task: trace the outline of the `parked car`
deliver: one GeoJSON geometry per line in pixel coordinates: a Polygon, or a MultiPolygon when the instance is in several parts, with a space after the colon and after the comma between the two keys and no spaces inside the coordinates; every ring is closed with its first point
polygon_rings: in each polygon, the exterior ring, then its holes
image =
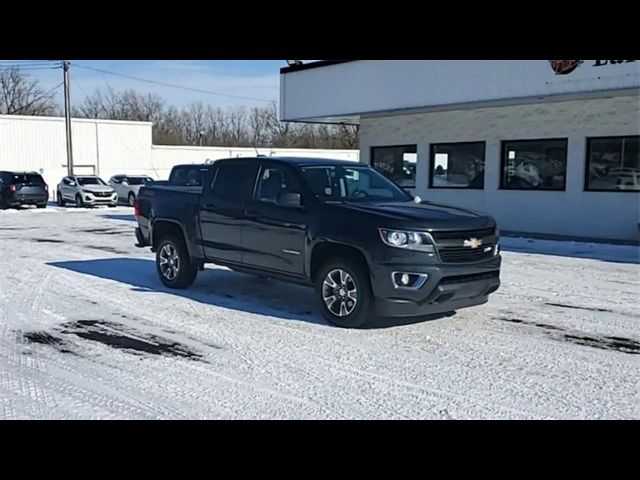
{"type": "Polygon", "coordinates": [[[126,201],[129,205],[133,207],[139,191],[141,187],[149,184],[155,181],[150,177],[146,176],[126,175],[118,175],[111,177],[108,183],[116,192],[121,201],[126,201]]]}
{"type": "Polygon", "coordinates": [[[149,246],[156,254],[156,266],[160,280],[169,288],[188,288],[206,263],[215,263],[238,271],[315,287],[320,310],[328,321],[341,327],[360,327],[368,324],[375,313],[388,317],[408,317],[449,312],[487,302],[489,295],[499,289],[501,260],[497,225],[490,216],[449,206],[425,202],[411,196],[383,175],[366,165],[331,160],[271,157],[265,158],[219,160],[214,165],[180,166],[174,168],[201,180],[198,185],[185,185],[183,175],[171,175],[169,182],[149,185],[141,190],[135,206],[137,247],[149,246]],[[172,184],[170,179],[178,177],[181,183],[172,184]]]}
{"type": "Polygon", "coordinates": [[[0,209],[17,208],[23,205],[35,205],[39,208],[46,208],[49,195],[48,186],[40,174],[33,172],[24,172],[0,171],[0,209]]]}
{"type": "Polygon", "coordinates": [[[117,207],[118,196],[114,189],[108,185],[100,178],[94,175],[73,175],[64,177],[57,187],[56,198],[59,206],[64,206],[68,203],[72,203],[77,207],[90,207],[104,205],[111,207],[117,207]]]}

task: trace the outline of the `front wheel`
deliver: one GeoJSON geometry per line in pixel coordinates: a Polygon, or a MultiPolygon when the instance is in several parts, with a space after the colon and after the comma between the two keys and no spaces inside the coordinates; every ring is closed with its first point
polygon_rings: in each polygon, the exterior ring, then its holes
{"type": "Polygon", "coordinates": [[[359,262],[348,259],[338,259],[327,263],[321,268],[316,280],[316,297],[323,315],[331,324],[345,328],[360,328],[371,322],[372,306],[373,302],[368,272],[366,267],[359,262]]]}
{"type": "Polygon", "coordinates": [[[57,205],[60,207],[63,207],[67,204],[59,191],[56,194],[57,201],[57,205]]]}
{"type": "Polygon", "coordinates": [[[172,235],[161,239],[157,247],[156,254],[156,265],[158,274],[163,284],[169,288],[176,289],[182,289],[187,288],[192,285],[196,278],[198,270],[197,265],[191,258],[183,240],[176,236],[172,235]]]}
{"type": "Polygon", "coordinates": [[[135,205],[135,195],[134,193],[130,193],[128,196],[128,204],[130,207],[134,207],[135,205]]]}
{"type": "Polygon", "coordinates": [[[0,210],[5,210],[9,207],[6,204],[4,199],[0,193],[0,210]]]}
{"type": "Polygon", "coordinates": [[[81,195],[77,194],[75,198],[75,204],[76,208],[80,208],[84,207],[84,203],[82,199],[81,195]]]}

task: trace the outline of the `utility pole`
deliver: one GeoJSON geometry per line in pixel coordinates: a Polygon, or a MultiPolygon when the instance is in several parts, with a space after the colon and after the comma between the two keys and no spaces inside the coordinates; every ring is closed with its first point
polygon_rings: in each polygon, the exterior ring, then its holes
{"type": "Polygon", "coordinates": [[[70,99],[69,70],[69,60],[63,60],[64,82],[64,96],[65,116],[66,132],[67,154],[67,160],[68,174],[69,176],[73,175],[73,163],[72,140],[71,122],[70,99]]]}

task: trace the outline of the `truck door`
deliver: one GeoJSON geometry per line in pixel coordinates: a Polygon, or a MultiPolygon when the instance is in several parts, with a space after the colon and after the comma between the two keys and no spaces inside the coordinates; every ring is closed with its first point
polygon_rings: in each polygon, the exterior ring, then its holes
{"type": "Polygon", "coordinates": [[[248,204],[245,212],[246,226],[243,231],[243,263],[287,273],[300,274],[304,273],[304,252],[306,233],[306,213],[303,208],[287,207],[278,204],[283,194],[303,194],[300,183],[288,166],[271,162],[264,162],[258,177],[255,196],[248,204]]]}
{"type": "Polygon", "coordinates": [[[210,188],[205,187],[200,205],[200,220],[203,246],[205,254],[208,260],[220,260],[233,263],[240,263],[242,259],[242,230],[244,226],[244,213],[246,203],[253,195],[258,168],[258,164],[250,160],[238,160],[240,161],[221,162],[217,165],[210,188]]]}

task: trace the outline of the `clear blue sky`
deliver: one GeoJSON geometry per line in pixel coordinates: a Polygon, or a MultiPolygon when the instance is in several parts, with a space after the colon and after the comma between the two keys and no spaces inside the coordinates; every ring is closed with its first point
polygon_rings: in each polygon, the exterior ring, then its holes
{"type": "MultiPolygon", "coordinates": [[[[71,60],[71,85],[72,103],[79,104],[85,96],[92,93],[99,87],[103,89],[109,86],[117,90],[132,88],[145,93],[158,93],[170,104],[181,106],[197,101],[222,107],[243,105],[247,106],[266,105],[261,100],[277,102],[279,94],[279,69],[287,65],[285,60],[228,60],[222,61],[146,60],[142,61],[128,60],[119,61],[109,60],[103,61],[71,60]],[[140,78],[243,97],[250,97],[250,99],[238,99],[171,88],[91,70],[83,67],[88,67],[140,78]]],[[[43,88],[48,90],[56,86],[62,79],[62,70],[35,70],[27,72],[39,80],[43,88]]],[[[58,91],[58,100],[62,102],[62,87],[58,91]]]]}

